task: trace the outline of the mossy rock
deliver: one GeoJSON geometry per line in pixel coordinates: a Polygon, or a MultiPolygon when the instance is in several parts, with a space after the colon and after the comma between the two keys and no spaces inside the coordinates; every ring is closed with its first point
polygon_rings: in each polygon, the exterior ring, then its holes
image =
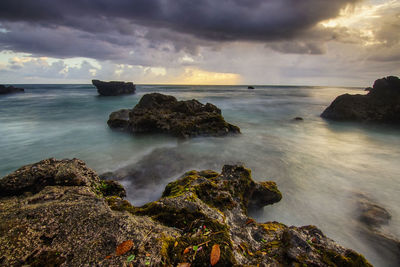
{"type": "Polygon", "coordinates": [[[108,122],[109,127],[123,129],[129,131],[135,134],[154,133],[161,133],[170,135],[181,138],[190,138],[200,136],[225,136],[231,134],[240,134],[240,128],[226,122],[221,114],[221,110],[209,103],[203,104],[196,100],[178,101],[175,97],[152,92],[151,94],[146,94],[142,97],[137,105],[131,110],[122,110],[111,113],[108,122]]]}
{"type": "Polygon", "coordinates": [[[322,252],[323,262],[329,265],[329,266],[340,267],[356,267],[365,266],[372,267],[372,265],[361,255],[352,250],[347,250],[343,253],[345,254],[340,254],[333,250],[326,250],[322,252]]]}
{"type": "Polygon", "coordinates": [[[272,204],[280,200],[281,194],[274,182],[256,182],[252,179],[250,170],[240,165],[225,165],[220,173],[208,170],[204,171],[191,171],[166,186],[162,197],[158,200],[137,208],[123,198],[124,191],[120,185],[112,181],[102,180],[80,160],[61,160],[50,159],[26,166],[7,176],[5,180],[0,179],[0,186],[12,185],[14,189],[6,192],[11,195],[0,199],[0,265],[9,266],[121,266],[129,264],[136,266],[174,266],[186,262],[194,266],[209,266],[212,247],[218,245],[221,253],[217,266],[252,266],[263,265],[280,266],[371,266],[362,256],[353,251],[343,248],[327,237],[315,226],[289,227],[277,222],[269,222],[261,224],[248,217],[247,210],[252,205],[260,206],[272,204]],[[116,256],[116,248],[128,239],[133,245],[125,254],[116,256]]]}

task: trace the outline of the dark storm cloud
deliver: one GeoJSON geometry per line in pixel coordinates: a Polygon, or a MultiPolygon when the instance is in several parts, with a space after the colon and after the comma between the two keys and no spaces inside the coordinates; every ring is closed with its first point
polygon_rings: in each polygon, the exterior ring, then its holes
{"type": "MultiPolygon", "coordinates": [[[[248,41],[271,42],[296,40],[312,30],[318,22],[336,16],[341,8],[358,0],[239,0],[81,0],[0,0],[0,28],[4,28],[10,32],[0,32],[0,49],[61,57],[76,56],[83,56],[101,59],[119,59],[126,55],[128,48],[134,48],[148,46],[155,49],[169,49],[163,44],[170,44],[175,51],[186,51],[194,54],[198,45],[215,45],[224,41],[248,41]]],[[[318,35],[314,41],[269,46],[278,51],[293,53],[320,53],[322,48],[318,46],[318,35]]]]}
{"type": "Polygon", "coordinates": [[[129,27],[124,30],[123,26],[118,23],[112,23],[116,18],[125,19],[133,23],[148,26],[160,26],[213,40],[272,40],[296,36],[298,32],[311,27],[320,21],[329,18],[335,17],[340,9],[347,4],[357,2],[357,0],[256,0],[249,1],[245,0],[198,0],[194,1],[182,0],[120,0],[116,1],[104,0],[83,0],[79,1],[63,0],[56,1],[52,0],[1,0],[0,5],[0,20],[17,21],[27,21],[40,24],[44,26],[54,26],[59,25],[70,26],[81,30],[100,31],[111,30],[105,24],[111,20],[112,25],[118,30],[129,33],[129,27]]]}

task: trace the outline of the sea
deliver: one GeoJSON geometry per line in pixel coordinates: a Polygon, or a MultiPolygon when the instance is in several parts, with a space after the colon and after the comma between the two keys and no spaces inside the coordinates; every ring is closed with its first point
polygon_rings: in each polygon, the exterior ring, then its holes
{"type": "Polygon", "coordinates": [[[119,179],[127,188],[128,198],[135,206],[159,199],[166,184],[181,176],[185,171],[209,169],[220,171],[224,164],[242,164],[251,169],[253,178],[258,181],[271,180],[276,182],[284,197],[280,202],[249,214],[259,222],[276,221],[295,226],[316,225],[328,236],[344,246],[360,252],[375,266],[399,266],[393,255],[384,253],[375,243],[364,236],[358,220],[357,204],[361,196],[366,197],[389,211],[391,219],[384,231],[395,238],[400,239],[400,128],[386,125],[376,125],[327,121],[319,117],[323,110],[341,93],[364,94],[363,88],[291,86],[256,86],[253,91],[244,86],[185,86],[163,85],[138,85],[136,94],[112,97],[101,97],[92,85],[67,84],[63,85],[25,85],[25,93],[0,96],[0,178],[23,166],[48,158],[80,158],[100,174],[126,169],[147,174],[119,179]],[[235,136],[198,138],[183,140],[161,135],[144,135],[136,136],[111,129],[106,125],[110,112],[125,108],[133,108],[145,93],[158,92],[175,96],[179,100],[196,99],[203,103],[211,103],[219,107],[227,121],[240,127],[242,134],[235,136]],[[293,120],[300,116],[304,120],[293,120]]]}

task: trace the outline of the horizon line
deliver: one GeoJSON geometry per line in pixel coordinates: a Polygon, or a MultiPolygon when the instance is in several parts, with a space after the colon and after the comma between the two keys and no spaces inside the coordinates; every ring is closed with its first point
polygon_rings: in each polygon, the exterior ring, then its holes
{"type": "MultiPolygon", "coordinates": [[[[251,86],[255,87],[260,86],[260,87],[264,86],[283,87],[329,87],[350,88],[367,88],[364,86],[357,86],[335,85],[308,85],[278,84],[239,84],[235,85],[229,84],[184,84],[162,83],[134,83],[134,85],[139,86],[215,86],[224,87],[222,86],[245,87],[251,86]]],[[[7,85],[93,85],[90,83],[0,83],[0,84],[7,85]]],[[[113,80],[108,80],[111,81],[113,80]]]]}

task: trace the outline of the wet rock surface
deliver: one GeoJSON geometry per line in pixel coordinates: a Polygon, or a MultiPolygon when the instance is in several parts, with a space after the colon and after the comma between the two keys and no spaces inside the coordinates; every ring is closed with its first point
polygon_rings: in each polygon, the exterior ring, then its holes
{"type": "Polygon", "coordinates": [[[0,85],[0,95],[5,94],[21,93],[25,91],[24,90],[23,88],[17,88],[13,86],[8,86],[0,85]]]}
{"type": "Polygon", "coordinates": [[[209,170],[188,172],[175,181],[167,185],[161,198],[157,201],[149,203],[141,207],[135,207],[122,198],[120,187],[106,183],[102,180],[80,160],[61,160],[49,159],[22,168],[0,180],[2,188],[9,184],[15,184],[18,190],[9,191],[0,197],[0,245],[1,265],[8,266],[122,266],[131,264],[135,266],[176,266],[181,263],[189,263],[193,266],[209,266],[211,250],[217,245],[220,250],[220,256],[215,266],[241,266],[245,265],[276,266],[371,266],[362,256],[351,250],[343,248],[327,237],[315,226],[289,227],[277,222],[258,223],[247,216],[247,209],[251,206],[259,207],[272,204],[280,200],[282,196],[274,182],[257,183],[252,179],[250,170],[241,165],[225,165],[220,173],[209,170]],[[31,180],[55,181],[59,169],[63,175],[60,183],[44,183],[39,187],[31,187],[31,180]],[[76,177],[81,177],[83,182],[75,183],[76,177]],[[22,186],[26,182],[29,186],[22,186]],[[106,190],[109,185],[112,189],[106,190]]]}
{"type": "Polygon", "coordinates": [[[136,87],[132,82],[114,81],[106,82],[98,80],[92,80],[92,84],[96,87],[99,94],[103,96],[114,96],[127,94],[131,94],[135,93],[136,89],[136,87]]]}
{"type": "Polygon", "coordinates": [[[398,266],[400,265],[400,240],[395,237],[384,228],[390,223],[391,216],[389,212],[372,198],[364,194],[360,193],[361,194],[356,194],[357,198],[357,218],[360,224],[359,230],[361,236],[363,236],[366,241],[370,243],[373,248],[379,253],[389,259],[393,259],[393,262],[397,262],[398,266]]]}
{"type": "Polygon", "coordinates": [[[391,217],[390,213],[384,208],[372,200],[372,199],[365,195],[359,194],[358,209],[359,214],[358,219],[360,222],[371,228],[378,228],[384,225],[388,224],[391,217]]]}
{"type": "Polygon", "coordinates": [[[161,133],[183,138],[187,138],[199,136],[225,136],[229,134],[236,134],[240,133],[240,128],[226,122],[221,114],[221,110],[209,103],[203,104],[196,100],[178,101],[175,97],[156,93],[151,93],[143,96],[138,104],[130,111],[124,110],[116,111],[111,114],[107,123],[112,128],[120,128],[136,134],[145,133],[161,133]]]}
{"type": "Polygon", "coordinates": [[[367,95],[355,95],[345,94],[337,97],[325,111],[320,116],[327,119],[342,121],[378,122],[379,123],[392,123],[398,125],[400,122],[400,79],[394,76],[390,76],[375,81],[373,88],[369,88],[367,95]]]}

